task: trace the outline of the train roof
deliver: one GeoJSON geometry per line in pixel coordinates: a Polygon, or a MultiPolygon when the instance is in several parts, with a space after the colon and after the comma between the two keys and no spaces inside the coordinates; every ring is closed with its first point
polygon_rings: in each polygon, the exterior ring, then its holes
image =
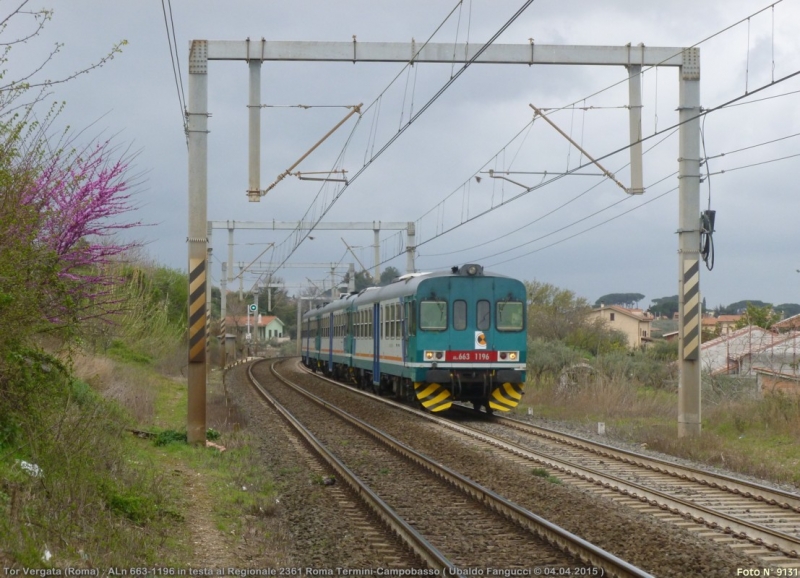
{"type": "Polygon", "coordinates": [[[482,266],[475,264],[467,264],[460,267],[454,267],[448,270],[418,273],[408,273],[400,276],[388,285],[380,287],[369,287],[356,294],[349,294],[311,311],[315,313],[326,313],[346,309],[352,305],[356,306],[415,294],[418,290],[420,284],[429,279],[441,277],[482,277],[514,279],[505,275],[485,271],[482,266]]]}

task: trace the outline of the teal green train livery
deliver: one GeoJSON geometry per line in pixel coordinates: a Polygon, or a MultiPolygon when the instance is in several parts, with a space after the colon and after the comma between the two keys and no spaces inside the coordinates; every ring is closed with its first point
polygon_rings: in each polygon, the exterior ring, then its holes
{"type": "Polygon", "coordinates": [[[483,405],[488,412],[512,410],[521,400],[526,368],[526,292],[523,282],[487,272],[478,264],[468,264],[442,272],[405,274],[386,287],[369,288],[312,310],[303,316],[301,333],[303,362],[314,370],[380,394],[392,394],[401,399],[416,400],[425,408],[434,412],[448,409],[454,401],[472,403],[476,409],[483,405]]]}

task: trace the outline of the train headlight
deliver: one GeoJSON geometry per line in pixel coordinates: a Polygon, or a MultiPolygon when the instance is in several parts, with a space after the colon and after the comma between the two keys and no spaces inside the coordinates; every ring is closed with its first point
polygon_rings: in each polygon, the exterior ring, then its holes
{"type": "Polygon", "coordinates": [[[467,274],[471,276],[477,275],[476,274],[478,270],[476,266],[474,265],[470,265],[467,269],[467,274]]]}
{"type": "Polygon", "coordinates": [[[429,360],[433,359],[434,353],[435,352],[429,351],[425,351],[424,354],[424,356],[426,360],[429,360]]]}
{"type": "Polygon", "coordinates": [[[437,351],[436,354],[436,358],[438,359],[442,359],[443,357],[443,352],[439,351],[437,351]]]}
{"type": "Polygon", "coordinates": [[[519,351],[503,351],[499,353],[499,359],[503,361],[514,361],[518,360],[519,356],[519,351]]]}
{"type": "Polygon", "coordinates": [[[510,352],[509,355],[509,359],[513,361],[517,360],[518,356],[517,352],[510,352]]]}
{"type": "Polygon", "coordinates": [[[501,360],[505,360],[507,356],[507,353],[505,352],[500,352],[499,356],[501,360]]]}

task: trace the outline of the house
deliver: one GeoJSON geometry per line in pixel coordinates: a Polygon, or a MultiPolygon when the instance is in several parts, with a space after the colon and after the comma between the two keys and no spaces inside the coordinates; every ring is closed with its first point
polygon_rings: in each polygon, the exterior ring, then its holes
{"type": "Polygon", "coordinates": [[[779,334],[773,343],[751,352],[749,356],[742,360],[742,367],[757,377],[760,393],[769,393],[780,392],[790,394],[800,395],[800,332],[793,332],[789,334],[779,334]]]}
{"type": "Polygon", "coordinates": [[[800,329],[800,314],[799,314],[783,320],[772,325],[772,329],[779,332],[784,332],[789,331],[796,330],[800,329]]]}
{"type": "Polygon", "coordinates": [[[735,326],[741,319],[743,315],[721,315],[717,317],[703,317],[701,320],[701,327],[704,332],[712,333],[718,335],[727,335],[735,331],[735,326]]]}
{"type": "Polygon", "coordinates": [[[793,372],[778,372],[763,368],[755,368],[754,371],[756,375],[758,388],[762,395],[766,393],[779,393],[800,396],[800,376],[795,369],[793,372]]]}
{"type": "MultiPolygon", "coordinates": [[[[250,332],[255,340],[260,341],[266,341],[271,340],[284,341],[288,340],[288,336],[284,337],[284,324],[277,316],[266,316],[259,314],[249,317],[250,332]]],[[[226,316],[226,327],[228,331],[240,335],[246,335],[248,331],[248,316],[226,316]]]]}
{"type": "Polygon", "coordinates": [[[701,344],[701,370],[712,375],[725,374],[752,375],[752,366],[751,357],[754,352],[758,352],[785,339],[772,332],[757,326],[748,326],[701,344]]]}
{"type": "Polygon", "coordinates": [[[602,304],[600,308],[592,310],[589,314],[589,319],[593,320],[597,319],[601,320],[611,329],[619,331],[625,335],[630,349],[641,347],[652,340],[652,332],[651,328],[652,316],[638,309],[628,309],[615,305],[605,307],[602,304]]]}

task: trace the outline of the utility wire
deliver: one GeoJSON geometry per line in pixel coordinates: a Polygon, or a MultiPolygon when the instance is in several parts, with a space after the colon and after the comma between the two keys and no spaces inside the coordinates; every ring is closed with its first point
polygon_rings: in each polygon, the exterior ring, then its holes
{"type": "Polygon", "coordinates": [[[715,155],[705,157],[705,161],[712,159],[720,158],[724,156],[729,155],[759,147],[763,146],[791,138],[795,137],[800,136],[800,133],[794,133],[796,134],[789,135],[768,141],[752,145],[731,151],[726,152],[715,155]]]}
{"type": "MultiPolygon", "coordinates": [[[[486,266],[495,266],[509,262],[525,256],[530,255],[559,244],[583,234],[599,227],[617,219],[659,199],[673,192],[678,190],[678,186],[654,197],[643,203],[593,226],[567,237],[545,246],[505,260],[489,264],[486,266]]],[[[633,197],[627,197],[623,200],[631,199],[633,197]]]]}
{"type": "MultiPolygon", "coordinates": [[[[422,115],[463,73],[470,65],[474,63],[513,22],[532,4],[534,0],[526,0],[523,4],[499,30],[485,43],[476,51],[475,55],[460,68],[417,112],[410,117],[406,124],[399,129],[339,190],[314,222],[314,226],[323,218],[341,196],[358,177],[410,127],[412,123],[422,115]]],[[[287,261],[296,250],[299,245],[313,230],[313,225],[290,251],[280,264],[276,271],[287,261]]],[[[352,137],[352,131],[350,137],[342,151],[339,158],[343,156],[346,147],[352,137]]],[[[287,240],[295,233],[290,233],[287,240]]]]}
{"type": "MultiPolygon", "coordinates": [[[[782,82],[800,74],[800,69],[779,79],[771,82],[747,93],[734,98],[710,109],[703,110],[694,116],[641,139],[637,142],[626,145],[599,157],[595,160],[600,161],[624,151],[637,144],[642,143],[666,132],[679,128],[681,125],[722,109],[748,96],[782,82]]],[[[499,208],[531,192],[558,180],[594,163],[587,162],[538,185],[533,186],[478,215],[437,234],[433,237],[417,242],[417,248],[475,219],[499,208]]],[[[418,224],[422,217],[417,220],[418,224]]]]}
{"type": "MultiPolygon", "coordinates": [[[[708,36],[692,45],[691,47],[695,47],[745,22],[749,23],[749,19],[769,9],[772,9],[774,14],[774,6],[783,1],[784,0],[778,0],[778,1],[762,9],[757,11],[742,19],[708,36]]],[[[584,106],[579,108],[585,108],[585,100],[598,95],[614,87],[627,81],[627,79],[622,80],[612,84],[601,90],[591,94],[588,96],[577,100],[560,108],[549,109],[555,112],[575,107],[578,103],[583,102],[584,106]]],[[[441,207],[447,200],[464,187],[464,184],[462,184],[433,207],[422,215],[416,220],[418,232],[418,236],[420,235],[419,231],[421,230],[421,221],[434,210],[439,211],[441,207]]],[[[586,163],[569,172],[561,176],[539,184],[529,189],[523,193],[515,196],[508,200],[508,202],[512,201],[527,193],[553,182],[558,179],[579,169],[587,166],[592,163],[586,163]]],[[[449,232],[474,219],[469,219],[452,227],[446,231],[443,229],[440,233],[438,230],[438,226],[437,226],[435,235],[427,240],[419,240],[416,247],[418,247],[432,240],[441,236],[447,232],[449,232]]],[[[653,134],[643,138],[638,142],[643,142],[648,139],[657,136],[680,126],[683,123],[679,123],[658,131],[656,130],[653,134]]],[[[773,80],[769,85],[763,86],[751,92],[745,94],[741,98],[751,95],[767,87],[787,79],[794,75],[790,75],[778,81],[773,80]]],[[[597,159],[599,161],[624,150],[638,143],[632,143],[632,144],[597,159]]],[[[491,208],[483,213],[481,214],[484,215],[504,205],[506,203],[502,201],[499,205],[495,206],[492,200],[491,208]]],[[[518,132],[501,150],[503,152],[508,145],[516,139],[519,134],[518,132]]],[[[657,64],[642,70],[642,75],[648,70],[655,68],[657,73],[657,64]]],[[[730,105],[732,101],[719,107],[730,105]]],[[[480,170],[475,172],[473,177],[477,175],[480,170]]],[[[687,120],[692,120],[698,117],[694,117],[687,120]]],[[[527,125],[521,130],[524,130],[529,125],[527,125]]],[[[661,62],[666,62],[669,58],[663,61],[661,62]]],[[[700,114],[706,114],[704,112],[700,114]]]]}
{"type": "Polygon", "coordinates": [[[185,96],[183,92],[182,81],[177,54],[177,43],[175,39],[174,28],[174,24],[170,0],[166,0],[167,4],[170,4],[168,17],[167,12],[167,8],[165,4],[165,0],[161,0],[163,12],[172,68],[179,102],[181,120],[187,140],[187,148],[188,146],[188,127],[185,114],[186,106],[185,96]],[[172,22],[172,32],[170,32],[170,22],[172,22]],[[175,42],[175,48],[173,51],[173,42],[175,42]]]}
{"type": "MultiPolygon", "coordinates": [[[[800,69],[783,77],[762,86],[746,94],[741,95],[714,107],[702,111],[693,117],[677,123],[668,128],[643,138],[639,142],[643,142],[652,138],[668,130],[675,130],[685,123],[705,116],[711,113],[723,109],[740,100],[760,91],[785,81],[795,76],[800,75],[800,69]]],[[[442,232],[431,238],[423,241],[419,241],[416,246],[419,247],[465,224],[498,208],[503,205],[515,200],[531,191],[551,183],[591,164],[587,162],[583,165],[577,167],[571,171],[553,178],[548,181],[535,186],[505,201],[505,202],[447,230],[442,232]]],[[[727,172],[748,168],[799,156],[800,154],[797,154],[752,164],[732,169],[728,169],[727,172]]],[[[602,160],[625,150],[638,143],[632,143],[599,157],[597,160],[602,160]]],[[[399,256],[399,253],[380,263],[383,264],[399,256]]],[[[710,175],[721,174],[727,171],[721,171],[717,173],[710,173],[710,175]]],[[[595,227],[586,230],[591,230],[595,227]]]]}
{"type": "MultiPolygon", "coordinates": [[[[606,182],[609,178],[605,177],[604,179],[575,196],[564,203],[532,221],[520,227],[488,241],[458,250],[441,253],[429,254],[425,255],[425,257],[441,256],[448,255],[483,247],[487,244],[503,239],[536,223],[562,209],[606,182]]],[[[664,142],[677,131],[677,128],[644,152],[646,154],[664,142]]],[[[630,165],[629,162],[615,170],[616,173],[630,165]]],[[[540,183],[540,186],[544,186],[552,181],[548,181],[548,183],[540,183]]],[[[419,244],[423,244],[434,239],[429,240],[419,244]]],[[[488,212],[494,209],[490,209],[488,212]]]]}

